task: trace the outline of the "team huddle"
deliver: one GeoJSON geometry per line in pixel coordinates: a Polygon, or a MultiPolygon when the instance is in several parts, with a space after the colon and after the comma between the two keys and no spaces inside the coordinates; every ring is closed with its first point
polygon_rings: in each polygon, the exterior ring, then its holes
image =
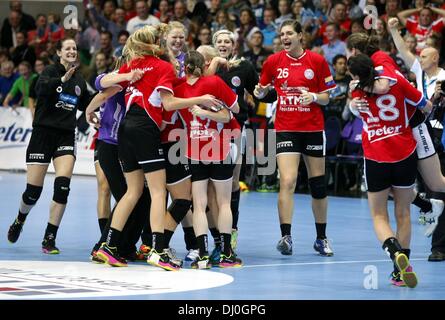
{"type": "MultiPolygon", "coordinates": [[[[119,267],[127,266],[127,261],[145,260],[151,265],[170,271],[178,270],[184,266],[169,244],[178,225],[182,223],[191,268],[197,269],[241,267],[244,263],[236,253],[236,243],[240,193],[239,178],[243,148],[239,141],[248,116],[248,106],[243,98],[246,91],[262,102],[277,102],[274,126],[276,135],[276,157],[280,178],[278,205],[281,236],[276,248],[282,255],[291,255],[293,247],[291,233],[295,189],[301,157],[306,164],[316,231],[314,250],[323,256],[333,256],[334,252],[326,235],[328,206],[325,167],[326,140],[322,107],[329,103],[329,93],[336,86],[328,64],[322,55],[302,48],[303,31],[300,22],[288,20],[281,24],[279,32],[283,50],[267,57],[259,77],[251,64],[232,55],[236,37],[230,30],[219,30],[213,36],[213,46],[201,46],[195,51],[182,52],[186,28],[179,22],[141,27],[130,36],[111,73],[98,75],[95,84],[99,94],[88,100],[84,81],[76,70],[77,49],[75,40],[67,38],[61,41],[57,51],[60,61],[44,70],[36,85],[38,99],[31,140],[27,152],[27,185],[20,204],[18,215],[8,232],[8,240],[14,244],[18,239],[28,214],[39,198],[48,166],[53,158],[56,175],[48,225],[42,243],[43,253],[58,254],[55,239],[66,206],[75,159],[75,110],[85,111],[87,120],[98,129],[95,158],[105,176],[116,204],[109,218],[100,220],[101,234],[90,255],[93,261],[119,267]],[[215,241],[213,249],[208,247],[208,230],[215,241]],[[136,245],[141,238],[142,244],[138,251],[136,245]],[[168,195],[172,203],[167,207],[168,195]]],[[[358,33],[348,37],[347,45],[351,55],[347,63],[352,79],[350,111],[363,120],[363,148],[368,201],[377,237],[395,265],[390,280],[397,286],[416,287],[418,280],[409,260],[411,231],[410,205],[418,196],[414,190],[417,168],[439,160],[433,147],[422,142],[431,141],[424,123],[432,105],[428,97],[405,79],[389,56],[378,48],[370,35],[358,33]],[[392,231],[388,217],[388,198],[390,194],[394,197],[397,231],[392,231]]],[[[443,212],[443,204],[433,200],[429,203],[442,209],[431,211],[435,218],[443,212]]],[[[427,235],[432,235],[435,225],[427,225],[427,235]]],[[[425,178],[426,184],[437,185],[425,178]]]]}

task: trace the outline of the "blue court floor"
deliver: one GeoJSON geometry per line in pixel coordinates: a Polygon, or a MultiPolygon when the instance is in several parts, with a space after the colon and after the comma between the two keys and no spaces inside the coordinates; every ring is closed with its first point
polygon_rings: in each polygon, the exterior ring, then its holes
{"type": "MultiPolygon", "coordinates": [[[[167,300],[198,299],[202,300],[223,299],[271,300],[316,299],[381,299],[398,300],[417,299],[436,300],[445,298],[445,262],[427,262],[431,240],[423,236],[422,228],[417,221],[417,210],[412,207],[412,264],[419,277],[419,286],[414,289],[392,287],[387,279],[392,269],[392,264],[383,251],[374,234],[366,199],[329,197],[328,236],[332,243],[335,254],[332,258],[318,256],[312,247],[315,236],[315,229],[309,195],[295,194],[295,211],[292,229],[295,253],[291,256],[282,256],[275,248],[280,235],[277,213],[277,193],[244,193],[241,197],[238,247],[237,251],[245,266],[238,269],[222,269],[214,268],[210,271],[184,270],[177,272],[168,272],[140,263],[133,264],[126,268],[115,268],[91,263],[88,259],[91,248],[97,239],[99,230],[96,213],[96,182],[94,177],[73,176],[68,206],[57,239],[57,244],[61,251],[61,255],[51,256],[42,254],[40,244],[46,226],[54,176],[47,175],[42,196],[28,218],[20,238],[16,244],[10,244],[6,237],[7,230],[16,215],[20,198],[26,183],[26,174],[0,171],[0,299],[142,299],[167,300]]],[[[171,241],[179,256],[186,255],[181,227],[171,241]]]]}

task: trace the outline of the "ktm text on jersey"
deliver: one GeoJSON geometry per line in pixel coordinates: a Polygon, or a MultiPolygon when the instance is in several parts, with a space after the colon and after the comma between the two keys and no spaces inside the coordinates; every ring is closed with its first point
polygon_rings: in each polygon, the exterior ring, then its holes
{"type": "Polygon", "coordinates": [[[303,91],[318,93],[325,92],[336,87],[327,62],[322,56],[316,53],[306,50],[300,57],[296,58],[291,57],[286,51],[279,52],[269,57],[264,64],[260,81],[261,85],[273,84],[276,90],[278,97],[275,125],[276,132],[285,131],[311,132],[324,130],[324,122],[323,113],[320,106],[316,102],[305,106],[300,102],[300,97],[303,91]]]}

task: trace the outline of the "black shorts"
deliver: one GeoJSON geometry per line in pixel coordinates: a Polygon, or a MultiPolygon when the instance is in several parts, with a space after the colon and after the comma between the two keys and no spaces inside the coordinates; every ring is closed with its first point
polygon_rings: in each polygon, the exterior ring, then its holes
{"type": "Polygon", "coordinates": [[[221,182],[231,180],[233,176],[234,165],[231,160],[230,163],[226,161],[210,162],[205,162],[199,161],[189,160],[189,164],[192,175],[192,182],[205,180],[209,179],[216,182],[221,182]]]}
{"type": "Polygon", "coordinates": [[[100,140],[97,139],[97,137],[94,143],[94,163],[95,163],[99,161],[98,158],[98,151],[100,147],[100,144],[104,143],[100,140]]]}
{"type": "Polygon", "coordinates": [[[125,118],[121,123],[118,132],[118,145],[119,157],[122,162],[124,172],[130,172],[141,169],[146,173],[153,172],[158,170],[165,169],[165,161],[163,151],[160,140],[160,130],[156,124],[147,114],[143,108],[136,105],[132,105],[127,113],[125,118]]]}
{"type": "Polygon", "coordinates": [[[170,142],[168,143],[163,143],[162,146],[164,154],[166,161],[165,160],[166,177],[167,185],[173,185],[178,183],[186,179],[191,177],[191,172],[189,167],[188,160],[185,156],[180,154],[180,148],[178,148],[176,153],[169,158],[169,152],[172,146],[176,145],[176,142],[170,142]]]}
{"type": "Polygon", "coordinates": [[[402,188],[409,188],[414,185],[417,173],[417,155],[415,151],[409,157],[399,162],[393,163],[379,163],[365,158],[365,179],[367,186],[367,190],[370,192],[378,192],[391,187],[402,188]]]}
{"type": "Polygon", "coordinates": [[[61,156],[68,155],[76,156],[76,134],[73,132],[67,132],[59,130],[38,127],[34,127],[26,153],[26,164],[49,164],[51,160],[61,156]]]}
{"type": "Polygon", "coordinates": [[[276,154],[303,154],[314,157],[325,157],[326,142],[325,133],[324,131],[319,131],[317,132],[276,132],[276,154]]]}

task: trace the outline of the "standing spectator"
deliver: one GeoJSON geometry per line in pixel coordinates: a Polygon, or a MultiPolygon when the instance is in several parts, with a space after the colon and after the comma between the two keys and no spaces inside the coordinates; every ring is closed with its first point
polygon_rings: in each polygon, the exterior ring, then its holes
{"type": "Polygon", "coordinates": [[[19,12],[22,16],[23,25],[27,31],[32,30],[36,28],[35,21],[35,19],[31,15],[24,13],[22,9],[22,5],[21,1],[16,0],[14,1],[10,1],[10,11],[15,11],[19,12]]]}
{"type": "Polygon", "coordinates": [[[251,49],[245,52],[244,52],[243,56],[249,61],[250,61],[255,68],[257,72],[261,72],[262,68],[264,62],[271,53],[272,55],[272,51],[268,50],[263,47],[263,41],[264,37],[260,30],[253,33],[250,41],[250,45],[251,49]]]}
{"type": "Polygon", "coordinates": [[[46,49],[46,45],[49,39],[49,29],[47,21],[47,18],[45,14],[37,14],[36,24],[37,28],[28,32],[28,44],[35,49],[36,56],[39,56],[41,52],[46,49]]]}
{"type": "Polygon", "coordinates": [[[261,30],[256,26],[256,20],[254,15],[252,11],[248,8],[243,8],[240,13],[240,27],[236,30],[235,34],[237,35],[237,41],[239,53],[242,54],[250,49],[250,42],[252,35],[256,32],[261,30]]]}
{"type": "Polygon", "coordinates": [[[169,10],[169,4],[167,0],[161,0],[159,4],[158,11],[153,15],[156,17],[160,20],[161,23],[165,23],[167,24],[170,20],[172,15],[170,11],[169,10]]]}
{"type": "Polygon", "coordinates": [[[11,58],[15,65],[19,65],[20,62],[25,61],[29,62],[33,67],[34,64],[36,59],[36,55],[33,47],[30,47],[28,44],[27,38],[27,33],[23,32],[17,32],[16,36],[17,46],[13,48],[12,52],[11,53],[11,58]]]}
{"type": "Polygon", "coordinates": [[[172,21],[177,21],[181,23],[185,26],[187,30],[189,30],[191,26],[191,22],[189,18],[187,16],[187,7],[185,2],[181,0],[177,0],[174,4],[174,13],[172,19],[172,21]]]}
{"type": "Polygon", "coordinates": [[[21,13],[17,11],[10,11],[8,18],[4,20],[3,25],[1,31],[1,36],[0,45],[5,48],[9,49],[9,48],[17,46],[16,36],[17,32],[24,31],[29,31],[23,22],[21,13]]]}
{"type": "Polygon", "coordinates": [[[416,37],[417,41],[417,46],[416,48],[418,55],[422,49],[426,47],[426,39],[434,32],[441,33],[444,26],[443,18],[445,15],[445,10],[429,7],[427,8],[415,9],[410,9],[399,12],[397,15],[402,25],[406,27],[407,31],[416,37]],[[414,13],[419,11],[419,19],[420,20],[416,21],[408,17],[414,13]],[[441,17],[434,21],[433,21],[433,13],[436,13],[441,17]]]}
{"type": "Polygon", "coordinates": [[[137,11],[136,13],[135,7],[134,0],[122,0],[122,8],[124,9],[125,13],[125,19],[127,22],[131,19],[137,16],[137,11]]]}
{"type": "Polygon", "coordinates": [[[152,25],[154,26],[160,23],[159,19],[149,13],[151,2],[151,0],[147,1],[143,0],[138,0],[135,5],[137,14],[137,16],[129,20],[127,26],[127,30],[131,35],[138,29],[143,27],[152,25]]]}
{"type": "Polygon", "coordinates": [[[264,38],[264,42],[263,44],[265,48],[271,50],[273,46],[273,40],[277,35],[277,27],[274,21],[276,17],[276,15],[275,10],[271,7],[269,7],[264,10],[263,22],[264,26],[261,30],[262,33],[264,38]]]}
{"type": "Polygon", "coordinates": [[[5,105],[9,105],[10,101],[20,92],[22,97],[16,106],[22,106],[29,107],[29,100],[30,86],[32,82],[37,75],[32,72],[32,68],[29,62],[25,61],[20,63],[18,68],[20,76],[14,83],[4,102],[5,105]]]}
{"type": "Polygon", "coordinates": [[[339,39],[339,26],[334,23],[328,23],[326,29],[326,37],[329,42],[321,46],[323,54],[329,65],[331,73],[334,74],[333,61],[334,57],[338,55],[346,55],[346,46],[345,42],[339,39]]]}
{"type": "MultiPolygon", "coordinates": [[[[14,82],[18,79],[20,75],[14,71],[14,63],[8,60],[1,63],[0,70],[0,106],[8,106],[4,102],[6,97],[12,88],[14,82]]],[[[16,95],[14,98],[10,99],[8,105],[12,106],[13,105],[17,105],[21,98],[21,95],[16,95]]]]}
{"type": "Polygon", "coordinates": [[[323,111],[326,119],[331,116],[334,116],[343,122],[342,113],[347,103],[349,84],[352,79],[347,73],[347,59],[345,55],[339,54],[334,57],[333,60],[334,80],[336,84],[336,88],[330,91],[329,104],[324,107],[323,111]]]}
{"type": "Polygon", "coordinates": [[[280,14],[280,15],[275,21],[275,23],[279,29],[280,26],[284,21],[292,19],[292,14],[291,10],[290,1],[288,0],[279,0],[278,5],[278,10],[280,14]]]}

